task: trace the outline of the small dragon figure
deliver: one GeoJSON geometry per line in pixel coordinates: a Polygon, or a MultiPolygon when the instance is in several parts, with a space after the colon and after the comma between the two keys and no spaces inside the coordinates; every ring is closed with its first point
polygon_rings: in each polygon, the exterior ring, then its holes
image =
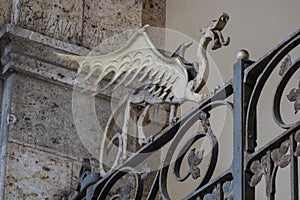
{"type": "MultiPolygon", "coordinates": [[[[77,75],[85,77],[78,81],[78,85],[92,79],[92,83],[87,89],[93,90],[97,94],[112,87],[116,87],[120,85],[130,86],[132,82],[138,80],[141,86],[130,94],[127,100],[120,103],[117,109],[112,114],[107,124],[104,134],[106,138],[111,133],[114,122],[114,118],[120,113],[119,106],[126,104],[124,122],[122,126],[121,141],[119,141],[120,149],[118,155],[122,154],[123,161],[127,156],[126,152],[127,148],[127,136],[129,128],[130,115],[133,105],[143,105],[144,109],[138,120],[138,140],[141,145],[146,142],[146,138],[142,128],[143,121],[151,105],[167,103],[171,106],[182,104],[185,101],[199,102],[208,96],[205,94],[200,94],[199,92],[205,84],[207,80],[209,72],[208,67],[208,61],[206,53],[209,43],[213,42],[212,50],[214,50],[228,45],[230,41],[229,37],[225,40],[221,32],[229,20],[229,16],[224,12],[217,20],[212,20],[206,28],[201,29],[203,36],[200,40],[198,48],[198,55],[199,59],[197,62],[191,63],[184,59],[185,50],[192,44],[190,43],[182,44],[171,57],[165,56],[157,50],[150,40],[147,34],[148,26],[145,26],[134,33],[124,46],[112,53],[96,56],[87,56],[59,55],[61,56],[79,62],[79,67],[77,75]],[[107,85],[99,90],[97,88],[98,84],[111,72],[115,73],[107,85]]],[[[106,143],[103,141],[100,156],[100,166],[105,153],[106,143]]],[[[118,165],[116,161],[114,165],[118,165]]]]}

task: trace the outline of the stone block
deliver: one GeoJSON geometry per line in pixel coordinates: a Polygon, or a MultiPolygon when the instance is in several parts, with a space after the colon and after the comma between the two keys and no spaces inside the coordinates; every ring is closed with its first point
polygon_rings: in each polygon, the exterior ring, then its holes
{"type": "Polygon", "coordinates": [[[141,26],[142,24],[141,18],[142,14],[142,0],[105,0],[101,1],[93,0],[85,0],[84,15],[83,40],[83,46],[93,49],[106,39],[116,34],[141,26]]]}
{"type": "Polygon", "coordinates": [[[8,147],[6,180],[5,185],[5,199],[16,200],[20,199],[29,200],[49,199],[54,200],[62,199],[62,197],[70,192],[72,169],[72,162],[66,158],[64,158],[26,146],[15,143],[9,143],[8,147]]]}
{"type": "Polygon", "coordinates": [[[69,42],[75,44],[81,44],[82,24],[83,0],[71,0],[67,1],[53,0],[46,1],[42,0],[20,0],[20,12],[18,26],[41,33],[46,35],[60,40],[69,42]]]}
{"type": "Polygon", "coordinates": [[[102,105],[98,108],[101,115],[98,117],[93,115],[95,112],[82,118],[74,116],[72,110],[73,103],[72,100],[72,88],[64,87],[46,82],[32,77],[17,73],[15,77],[15,80],[13,88],[12,107],[12,113],[17,117],[17,123],[10,125],[10,138],[31,144],[37,145],[41,147],[49,148],[68,155],[83,158],[83,157],[90,158],[94,157],[98,158],[98,150],[100,146],[101,138],[98,139],[99,134],[95,128],[100,125],[104,126],[110,114],[110,105],[106,100],[98,98],[96,100],[97,104],[93,101],[94,105],[89,106],[87,101],[75,106],[81,106],[81,110],[92,108],[96,105],[102,105]],[[84,119],[96,119],[98,124],[88,124],[93,122],[90,120],[80,124],[80,120],[84,119]],[[74,120],[79,120],[78,122],[82,132],[77,132],[78,130],[75,126],[74,120]],[[88,133],[95,134],[85,138],[83,134],[90,134],[88,133]],[[94,156],[89,153],[92,152],[94,156]]]}
{"type": "Polygon", "coordinates": [[[142,22],[143,25],[148,24],[153,27],[159,27],[163,28],[165,27],[166,19],[166,0],[143,0],[142,22]]]}
{"type": "Polygon", "coordinates": [[[12,1],[10,0],[2,0],[0,4],[0,28],[5,24],[10,22],[11,18],[12,6],[12,1]]]}

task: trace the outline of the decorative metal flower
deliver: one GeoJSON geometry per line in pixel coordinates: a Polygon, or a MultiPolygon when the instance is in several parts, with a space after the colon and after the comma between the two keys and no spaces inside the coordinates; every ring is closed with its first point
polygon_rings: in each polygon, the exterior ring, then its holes
{"type": "Polygon", "coordinates": [[[216,200],[217,198],[217,190],[215,187],[212,192],[213,193],[209,193],[204,196],[203,200],[216,200]]]}
{"type": "MultiPolygon", "coordinates": [[[[267,180],[271,180],[272,181],[275,175],[277,170],[272,169],[272,172],[271,169],[271,162],[274,162],[275,168],[279,168],[277,167],[283,168],[289,165],[290,161],[290,155],[286,155],[289,149],[290,144],[288,139],[287,141],[283,142],[280,147],[275,149],[269,154],[262,157],[260,161],[258,160],[255,161],[251,164],[250,169],[254,174],[251,179],[249,184],[252,187],[256,186],[261,180],[263,175],[264,176],[265,176],[267,180]]],[[[266,183],[270,185],[271,182],[266,183]]]]}
{"type": "Polygon", "coordinates": [[[297,113],[300,109],[300,80],[299,83],[298,88],[293,88],[287,96],[288,100],[291,102],[295,102],[294,104],[295,114],[297,114],[297,113]]]}
{"type": "Polygon", "coordinates": [[[287,151],[288,153],[289,145],[290,145],[289,141],[286,141],[281,144],[280,148],[278,148],[272,151],[271,156],[272,160],[274,161],[275,165],[281,167],[279,168],[283,168],[289,165],[290,161],[290,155],[286,155],[287,151]]]}
{"type": "Polygon", "coordinates": [[[190,169],[190,173],[191,173],[193,179],[196,179],[200,177],[200,168],[198,167],[202,161],[203,160],[204,150],[203,150],[196,152],[194,147],[190,152],[188,156],[188,164],[190,169]]]}
{"type": "Polygon", "coordinates": [[[255,173],[254,174],[251,179],[249,184],[250,184],[251,188],[252,187],[256,186],[261,180],[263,175],[264,175],[268,174],[269,170],[270,170],[268,164],[268,159],[266,155],[261,158],[261,161],[257,160],[252,163],[250,167],[251,172],[255,173]]]}
{"type": "Polygon", "coordinates": [[[232,181],[228,181],[224,183],[222,187],[223,189],[224,196],[224,200],[233,200],[234,198],[232,185],[232,181]]]}
{"type": "Polygon", "coordinates": [[[279,75],[282,76],[283,76],[288,69],[292,66],[291,56],[288,54],[284,59],[280,67],[279,75]]]}
{"type": "Polygon", "coordinates": [[[297,158],[298,157],[300,156],[300,130],[298,130],[295,134],[294,138],[297,143],[297,146],[294,154],[297,158]]]}

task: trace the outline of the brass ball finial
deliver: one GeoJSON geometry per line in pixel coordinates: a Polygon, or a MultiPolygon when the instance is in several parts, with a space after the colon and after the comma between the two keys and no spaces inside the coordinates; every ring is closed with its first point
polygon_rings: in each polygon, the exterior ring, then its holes
{"type": "Polygon", "coordinates": [[[237,54],[237,59],[239,59],[248,60],[249,58],[249,54],[247,50],[241,49],[243,50],[240,50],[237,54]]]}

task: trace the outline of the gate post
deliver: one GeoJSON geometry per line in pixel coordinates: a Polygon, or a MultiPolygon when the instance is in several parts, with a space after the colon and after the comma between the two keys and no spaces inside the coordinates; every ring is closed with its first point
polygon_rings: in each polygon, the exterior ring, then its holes
{"type": "Polygon", "coordinates": [[[249,65],[253,61],[248,61],[249,55],[247,51],[241,49],[237,55],[238,61],[234,64],[233,83],[234,112],[233,117],[233,131],[234,135],[233,142],[233,161],[232,165],[233,179],[233,187],[234,199],[239,200],[250,200],[255,199],[254,189],[250,187],[248,183],[249,177],[245,170],[244,161],[244,153],[246,149],[246,143],[245,120],[245,116],[248,99],[245,90],[247,88],[244,84],[244,71],[249,65]]]}

